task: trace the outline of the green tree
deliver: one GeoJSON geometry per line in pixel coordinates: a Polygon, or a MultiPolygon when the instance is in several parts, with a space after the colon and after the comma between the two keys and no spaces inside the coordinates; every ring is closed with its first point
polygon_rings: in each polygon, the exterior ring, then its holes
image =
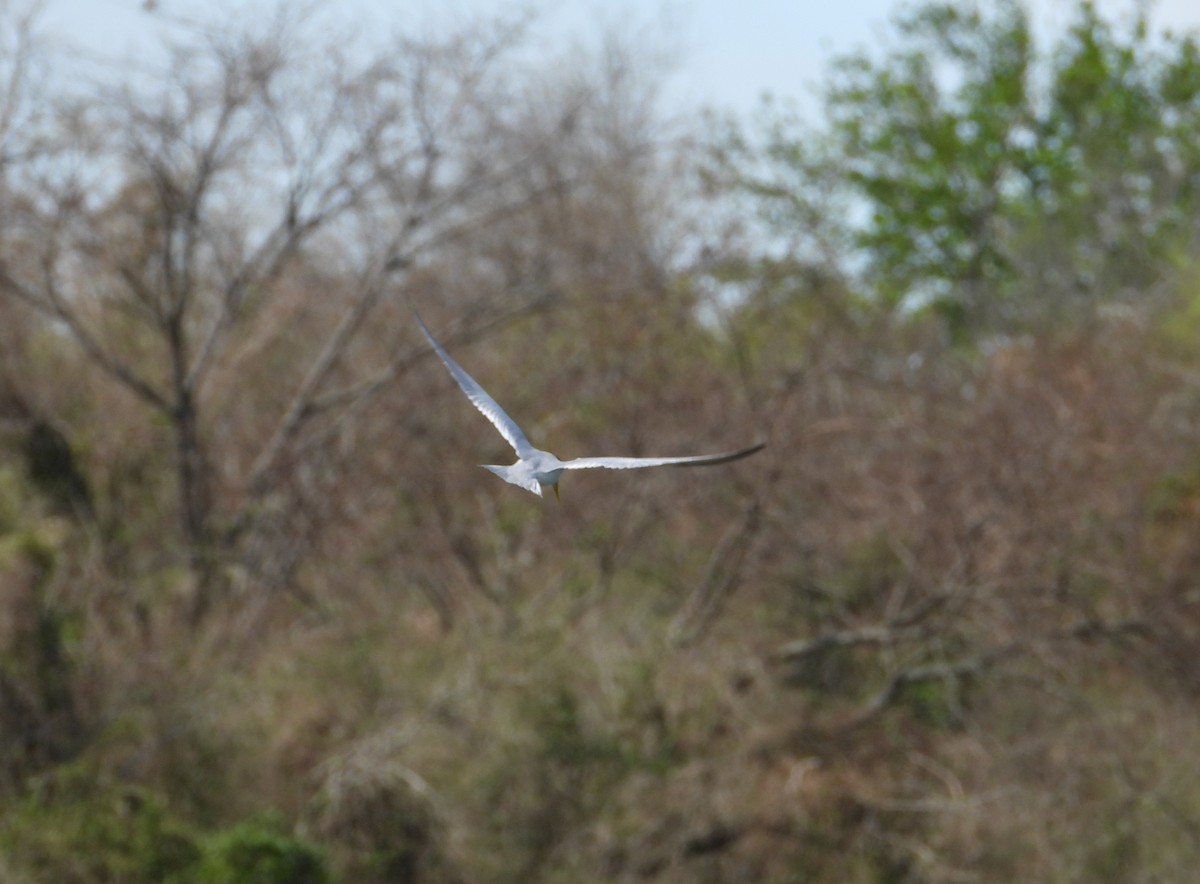
{"type": "Polygon", "coordinates": [[[895,45],[880,58],[865,50],[838,59],[824,97],[827,122],[818,129],[773,111],[753,136],[738,132],[717,153],[727,181],[757,202],[770,230],[786,244],[802,239],[840,246],[821,255],[887,306],[933,305],[959,331],[1009,329],[1104,300],[1139,298],[1195,235],[1200,145],[1200,56],[1195,35],[1152,35],[1143,12],[1126,28],[1115,27],[1089,2],[1079,4],[1072,24],[1047,53],[1038,54],[1026,7],[1013,0],[988,5],[928,3],[903,14],[895,21],[895,45]]]}

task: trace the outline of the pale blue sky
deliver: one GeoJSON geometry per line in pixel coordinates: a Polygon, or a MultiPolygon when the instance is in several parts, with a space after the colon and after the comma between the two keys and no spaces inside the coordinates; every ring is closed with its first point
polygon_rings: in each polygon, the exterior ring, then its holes
{"type": "MultiPolygon", "coordinates": [[[[741,112],[753,109],[764,90],[783,97],[807,100],[833,55],[877,43],[891,14],[903,5],[903,0],[669,0],[642,2],[630,0],[533,0],[522,5],[542,11],[537,32],[548,47],[558,49],[586,39],[599,22],[620,27],[633,26],[664,46],[675,58],[675,72],[670,82],[669,99],[685,104],[706,104],[741,112]]],[[[143,11],[143,0],[44,0],[44,30],[73,42],[87,54],[123,57],[152,42],[153,29],[162,26],[163,17],[143,11]]],[[[422,26],[510,11],[522,4],[509,0],[338,0],[323,4],[338,20],[369,32],[407,22],[422,26]]],[[[272,8],[273,3],[238,0],[157,0],[158,10],[170,16],[208,19],[217,10],[235,10],[242,15],[272,8]]],[[[1200,28],[1200,0],[1159,0],[1151,5],[1155,24],[1177,29],[1200,28]]],[[[1075,0],[1040,0],[1031,4],[1044,31],[1063,25],[1075,0]]],[[[1129,12],[1135,0],[1103,0],[1098,4],[1109,13],[1129,12]]]]}

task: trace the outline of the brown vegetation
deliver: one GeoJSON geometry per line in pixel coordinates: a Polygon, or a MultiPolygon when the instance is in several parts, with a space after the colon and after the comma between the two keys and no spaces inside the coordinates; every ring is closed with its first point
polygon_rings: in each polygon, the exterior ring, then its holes
{"type": "Polygon", "coordinates": [[[697,881],[1186,880],[1200,859],[1199,664],[1200,364],[1193,353],[1195,280],[1182,268],[1165,275],[1152,309],[1100,310],[1023,335],[952,341],[938,315],[876,310],[821,274],[729,309],[713,309],[703,274],[684,259],[704,227],[688,213],[679,142],[667,137],[634,60],[618,51],[522,77],[504,54],[521,46],[519,29],[401,43],[377,59],[352,63],[277,21],[271,36],[195,35],[161,84],[80,110],[71,100],[27,124],[29,152],[4,154],[0,271],[0,878],[16,881],[697,881]],[[504,443],[455,390],[408,320],[410,302],[537,441],[560,453],[689,453],[769,439],[759,456],[707,472],[571,476],[560,506],[514,491],[473,465],[508,457],[504,443]],[[81,180],[71,151],[95,167],[81,180]]]}

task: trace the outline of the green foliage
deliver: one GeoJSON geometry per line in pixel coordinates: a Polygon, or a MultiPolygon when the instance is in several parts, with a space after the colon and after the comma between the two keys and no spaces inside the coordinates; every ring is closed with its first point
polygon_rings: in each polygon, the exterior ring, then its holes
{"type": "Polygon", "coordinates": [[[1177,275],[1177,296],[1174,302],[1156,317],[1156,324],[1161,340],[1156,343],[1172,356],[1186,361],[1194,349],[1195,341],[1200,338],[1200,266],[1189,264],[1183,266],[1177,275]]]}
{"type": "Polygon", "coordinates": [[[966,687],[965,680],[957,677],[949,677],[942,679],[926,679],[903,686],[897,704],[911,710],[917,720],[935,730],[955,730],[963,724],[963,694],[966,687]]]}
{"type": "Polygon", "coordinates": [[[42,420],[35,420],[27,435],[25,450],[29,475],[34,485],[60,509],[69,512],[90,512],[92,507],[91,494],[88,484],[80,469],[69,442],[61,430],[42,420]]]}
{"type": "Polygon", "coordinates": [[[1111,820],[1102,833],[1088,846],[1083,867],[1084,875],[1091,880],[1117,881],[1134,879],[1144,866],[1143,849],[1137,828],[1123,814],[1111,820]]]}
{"type": "Polygon", "coordinates": [[[14,532],[20,524],[24,499],[23,486],[15,470],[5,467],[0,467],[0,539],[14,532]]]}
{"type": "Polygon", "coordinates": [[[37,582],[44,583],[52,575],[58,560],[57,542],[53,535],[53,528],[49,526],[33,525],[28,529],[17,534],[13,545],[16,551],[34,568],[37,582]]]}
{"type": "Polygon", "coordinates": [[[0,818],[0,850],[15,869],[41,880],[78,884],[112,881],[128,884],[324,884],[330,880],[321,849],[287,834],[280,818],[270,815],[206,836],[171,813],[160,797],[144,789],[116,784],[85,762],[56,769],[30,782],[27,794],[0,818]]]}
{"type": "Polygon", "coordinates": [[[536,754],[544,761],[567,770],[620,765],[623,753],[618,742],[612,735],[591,732],[583,723],[578,699],[564,687],[553,690],[547,697],[530,701],[528,714],[538,742],[536,754]]]}
{"type": "Polygon", "coordinates": [[[881,532],[858,544],[852,546],[842,555],[842,567],[829,579],[829,587],[834,601],[843,609],[853,613],[862,613],[878,604],[895,583],[905,578],[905,566],[898,552],[896,543],[888,536],[881,532]]]}
{"type": "Polygon", "coordinates": [[[213,836],[206,844],[204,858],[192,880],[197,884],[325,884],[331,880],[322,851],[313,845],[286,834],[282,822],[272,817],[246,822],[213,836]]]}
{"type": "Polygon", "coordinates": [[[1162,476],[1156,481],[1147,494],[1147,519],[1149,524],[1170,525],[1186,525],[1189,529],[1200,503],[1200,459],[1188,465],[1185,469],[1172,471],[1162,476]]]}
{"type": "Polygon", "coordinates": [[[896,303],[920,284],[935,283],[927,294],[940,300],[950,296],[949,284],[975,285],[1004,271],[1006,260],[997,241],[996,218],[1007,212],[1010,178],[1020,165],[1021,149],[1014,144],[1028,122],[1031,39],[1027,18],[1019,6],[1006,5],[997,19],[988,22],[977,10],[931,3],[900,20],[898,30],[909,43],[880,65],[864,56],[846,58],[834,69],[836,85],[826,94],[835,138],[847,156],[847,181],[871,205],[872,217],[857,239],[871,257],[872,275],[888,298],[896,303]]]}
{"type": "Polygon", "coordinates": [[[736,187],[758,204],[776,236],[795,242],[794,226],[809,228],[809,238],[841,246],[822,254],[887,305],[931,308],[955,334],[1026,328],[1047,318],[1066,320],[1099,300],[1137,300],[1195,235],[1200,198],[1200,57],[1195,36],[1152,35],[1142,13],[1126,31],[1112,26],[1090,2],[1079,3],[1071,28],[1044,58],[1036,53],[1027,8],[1014,0],[990,4],[928,2],[899,16],[894,26],[898,42],[882,58],[865,51],[837,60],[825,94],[827,122],[816,130],[775,113],[756,140],[741,135],[722,150],[736,187]],[[857,212],[827,212],[831,192],[857,212]]]}
{"type": "Polygon", "coordinates": [[[8,633],[0,647],[0,723],[5,727],[7,738],[0,747],[0,771],[18,781],[47,765],[72,759],[89,736],[74,689],[78,674],[77,647],[82,626],[80,616],[52,592],[52,578],[61,558],[61,538],[53,520],[31,523],[0,540],[0,573],[5,573],[8,633]]]}
{"type": "Polygon", "coordinates": [[[184,881],[201,856],[195,833],[172,817],[158,799],[143,790],[112,784],[85,764],[63,767],[34,781],[27,795],[3,816],[0,838],[4,853],[15,866],[43,880],[75,884],[92,884],[102,881],[155,884],[169,880],[184,881]]]}

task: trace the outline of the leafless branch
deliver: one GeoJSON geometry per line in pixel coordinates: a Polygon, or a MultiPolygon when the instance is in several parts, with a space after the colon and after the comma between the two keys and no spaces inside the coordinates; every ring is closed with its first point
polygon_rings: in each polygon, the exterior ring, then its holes
{"type": "Polygon", "coordinates": [[[713,552],[706,577],[691,595],[671,624],[669,634],[673,642],[684,646],[701,637],[718,612],[720,607],[739,579],[746,556],[760,525],[761,505],[757,499],[752,499],[741,515],[725,534],[713,552]]]}
{"type": "Polygon", "coordinates": [[[890,626],[870,626],[852,630],[828,632],[811,638],[789,642],[776,651],[779,658],[790,663],[797,663],[811,657],[820,655],[834,649],[859,647],[866,645],[879,646],[897,644],[921,638],[924,632],[920,631],[897,629],[890,626]]]}

